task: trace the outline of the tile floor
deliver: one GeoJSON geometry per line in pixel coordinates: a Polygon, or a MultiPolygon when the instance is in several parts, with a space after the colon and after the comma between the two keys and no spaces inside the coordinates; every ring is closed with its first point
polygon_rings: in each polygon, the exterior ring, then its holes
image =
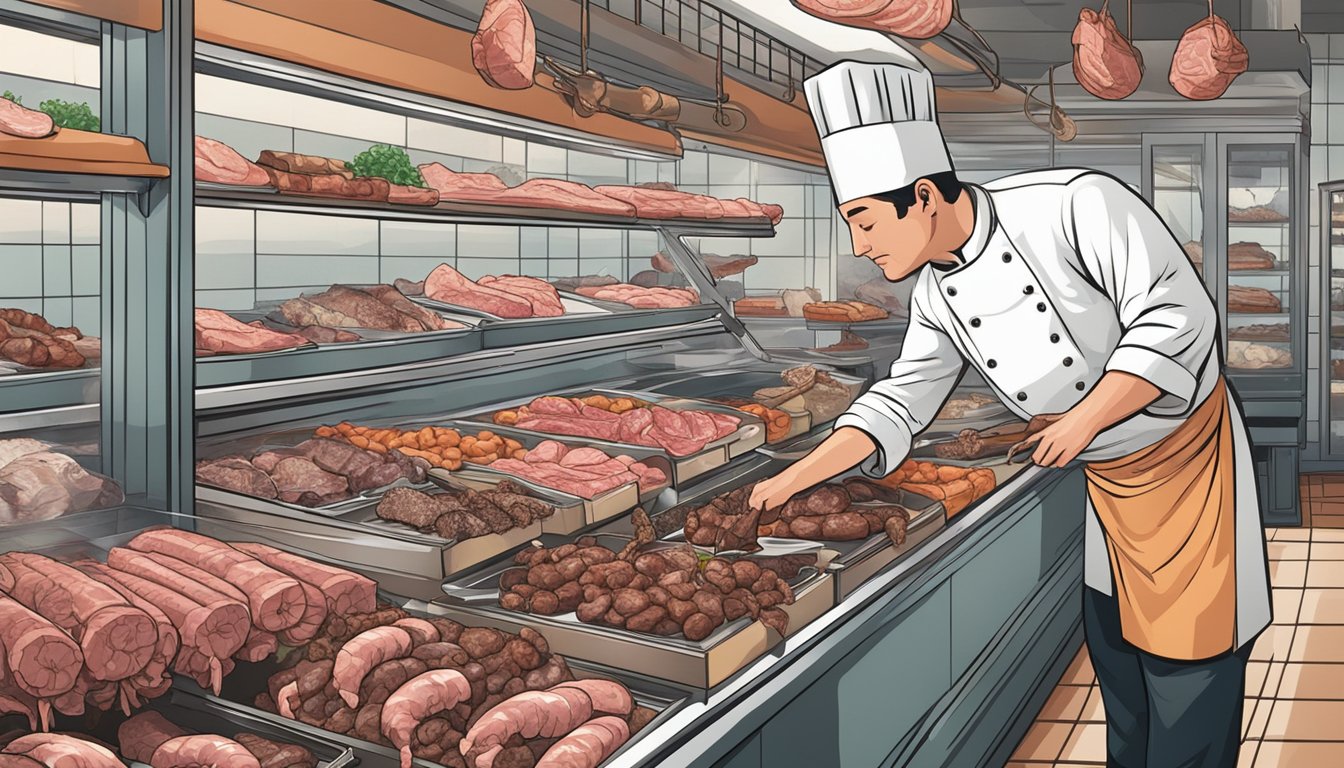
{"type": "MultiPolygon", "coordinates": [[[[1275,621],[1257,641],[1247,671],[1242,750],[1238,768],[1320,768],[1344,765],[1344,529],[1283,528],[1267,530],[1275,621]]],[[[1008,768],[1097,766],[1105,764],[1105,714],[1092,668],[1084,648],[1068,668],[1008,764],[1008,768]]]]}

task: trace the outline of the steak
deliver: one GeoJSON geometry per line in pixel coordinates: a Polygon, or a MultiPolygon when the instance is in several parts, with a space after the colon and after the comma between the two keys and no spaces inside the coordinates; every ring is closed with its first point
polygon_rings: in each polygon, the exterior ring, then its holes
{"type": "Polygon", "coordinates": [[[1237,77],[1248,69],[1249,56],[1246,48],[1226,21],[1213,13],[1213,0],[1209,0],[1209,15],[1186,30],[1178,42],[1170,69],[1169,82],[1179,94],[1193,100],[1210,100],[1220,97],[1237,77]]]}
{"type": "Polygon", "coordinates": [[[1230,270],[1252,270],[1273,269],[1275,265],[1275,255],[1261,247],[1259,243],[1249,242],[1238,242],[1228,246],[1228,261],[1230,270]]]}
{"type": "Polygon", "coordinates": [[[279,500],[289,503],[298,503],[304,506],[320,506],[348,497],[349,485],[344,477],[324,470],[311,460],[300,456],[289,456],[279,459],[270,474],[275,484],[279,500]]]}
{"type": "Polygon", "coordinates": [[[354,174],[349,168],[345,161],[318,156],[269,150],[263,150],[257,161],[258,165],[289,173],[309,175],[323,175],[332,174],[341,176],[347,179],[355,179],[354,174]]]}
{"type": "Polygon", "coordinates": [[[1124,99],[1136,91],[1140,84],[1144,68],[1142,57],[1137,48],[1119,32],[1114,19],[1109,13],[1107,0],[1099,12],[1085,7],[1080,12],[1079,21],[1074,30],[1072,40],[1074,48],[1073,69],[1076,79],[1083,88],[1098,98],[1113,100],[1124,99]]]}
{"type": "Polygon", "coordinates": [[[0,356],[26,366],[36,368],[77,368],[83,366],[87,360],[79,353],[73,340],[14,325],[0,319],[0,356]]]}
{"type": "Polygon", "coordinates": [[[248,161],[230,147],[218,141],[196,135],[194,153],[194,176],[197,181],[231,185],[256,186],[267,186],[270,182],[270,178],[264,169],[248,161]]]}
{"type": "Polygon", "coordinates": [[[278,332],[245,324],[218,310],[197,307],[195,311],[195,347],[198,354],[239,354],[268,352],[299,347],[309,344],[308,340],[301,336],[278,332]]]}
{"type": "Polygon", "coordinates": [[[419,166],[419,170],[426,183],[438,191],[441,201],[478,202],[494,202],[508,187],[497,175],[490,173],[460,173],[447,168],[439,162],[419,166]]]}
{"type": "Polygon", "coordinates": [[[350,179],[338,174],[312,175],[289,173],[270,168],[263,168],[271,183],[282,193],[311,196],[383,202],[387,202],[390,191],[390,183],[383,179],[370,177],[350,179]]]}
{"type": "Polygon", "coordinates": [[[389,184],[388,202],[398,204],[428,206],[436,206],[440,199],[438,191],[432,188],[419,187],[395,184],[389,184]]]}
{"type": "Polygon", "coordinates": [[[555,288],[544,281],[532,277],[505,275],[499,277],[487,276],[480,279],[477,284],[483,286],[489,286],[527,299],[531,305],[534,317],[553,317],[565,314],[564,307],[555,288]]]}
{"type": "Polygon", "coordinates": [[[353,317],[313,302],[310,298],[302,296],[285,302],[275,311],[287,322],[296,326],[310,326],[334,328],[359,327],[358,321],[353,317]]]}
{"type": "Polygon", "coordinates": [[[691,289],[666,288],[657,286],[651,287],[638,286],[626,283],[618,283],[610,285],[593,287],[579,286],[575,291],[581,295],[602,300],[626,304],[635,308],[658,309],[686,307],[699,303],[699,296],[691,289]]]}
{"type": "Polygon", "coordinates": [[[278,493],[274,482],[270,476],[240,456],[231,456],[226,458],[197,462],[195,473],[197,481],[213,486],[237,492],[257,498],[268,499],[277,498],[278,493]]]}
{"type": "Polygon", "coordinates": [[[487,0],[476,32],[471,43],[473,65],[484,80],[495,88],[516,90],[532,87],[536,61],[536,33],[530,14],[521,0],[487,0]]]}
{"type": "Polygon", "coordinates": [[[401,313],[410,316],[418,321],[424,330],[430,331],[456,329],[466,327],[461,323],[447,319],[421,306],[410,300],[398,289],[390,285],[380,284],[362,290],[401,313]]]}
{"type": "Polygon", "coordinates": [[[25,138],[44,138],[56,132],[56,127],[52,118],[44,112],[30,109],[8,99],[0,98],[0,133],[25,138]]]}
{"type": "Polygon", "coordinates": [[[420,320],[410,314],[404,314],[388,304],[363,291],[345,285],[334,285],[323,293],[302,297],[323,307],[337,311],[354,319],[360,327],[387,331],[418,332],[426,330],[420,320]]]}
{"type": "Polygon", "coordinates": [[[1248,313],[1277,313],[1282,311],[1281,301],[1266,289],[1228,285],[1228,291],[1227,308],[1229,312],[1248,313]]]}
{"type": "Polygon", "coordinates": [[[487,286],[478,285],[447,264],[441,264],[432,271],[425,281],[425,295],[430,299],[473,309],[504,318],[525,318],[534,316],[531,303],[510,293],[487,286]]]}
{"type": "Polygon", "coordinates": [[[950,23],[954,5],[953,0],[791,0],[795,6],[813,16],[839,24],[882,32],[912,39],[928,39],[942,32],[950,23]]]}

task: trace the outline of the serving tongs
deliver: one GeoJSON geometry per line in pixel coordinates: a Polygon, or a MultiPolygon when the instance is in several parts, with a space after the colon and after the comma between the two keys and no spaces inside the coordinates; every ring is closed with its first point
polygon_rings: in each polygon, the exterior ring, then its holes
{"type": "Polygon", "coordinates": [[[1029,450],[1038,445],[1041,439],[1040,434],[1045,427],[1062,418],[1063,414],[1046,414],[1036,416],[1029,422],[1025,431],[1029,432],[1027,437],[1014,444],[1009,450],[1004,460],[1004,464],[1025,463],[1025,461],[1014,462],[1015,457],[1025,455],[1030,456],[1029,450]]]}

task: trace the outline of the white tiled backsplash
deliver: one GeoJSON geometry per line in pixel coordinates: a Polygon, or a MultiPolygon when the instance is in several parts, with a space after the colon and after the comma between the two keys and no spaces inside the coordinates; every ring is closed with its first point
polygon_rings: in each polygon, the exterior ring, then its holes
{"type": "Polygon", "coordinates": [[[98,204],[53,202],[0,198],[0,276],[0,308],[16,308],[40,314],[53,324],[59,326],[75,325],[88,335],[100,335],[100,221],[98,204]]]}
{"type": "MultiPolygon", "coordinates": [[[[742,158],[689,150],[679,162],[637,161],[553,147],[371,110],[197,74],[197,133],[225,142],[253,160],[264,148],[348,159],[377,142],[405,147],[414,163],[440,162],[454,171],[498,173],[511,185],[536,177],[561,178],[594,185],[669,181],[688,191],[781,204],[786,214],[774,239],[741,239],[727,252],[757,255],[761,261],[741,276],[749,293],[767,293],[783,288],[816,287],[829,297],[832,290],[836,243],[849,241],[835,237],[834,209],[826,177],[742,158]]],[[[197,304],[229,310],[251,308],[254,302],[296,295],[298,290],[343,281],[389,282],[394,278],[422,279],[432,266],[447,260],[472,277],[509,271],[552,278],[601,272],[626,277],[646,269],[659,244],[654,233],[588,229],[496,227],[423,223],[197,208],[197,304]]]]}

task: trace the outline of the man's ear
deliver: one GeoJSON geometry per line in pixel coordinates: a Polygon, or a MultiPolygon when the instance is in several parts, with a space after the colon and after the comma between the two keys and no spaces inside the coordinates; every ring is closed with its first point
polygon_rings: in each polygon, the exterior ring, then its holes
{"type": "Polygon", "coordinates": [[[917,181],[915,185],[915,205],[918,209],[927,214],[936,213],[937,205],[937,187],[932,181],[926,178],[922,178],[917,181]]]}

